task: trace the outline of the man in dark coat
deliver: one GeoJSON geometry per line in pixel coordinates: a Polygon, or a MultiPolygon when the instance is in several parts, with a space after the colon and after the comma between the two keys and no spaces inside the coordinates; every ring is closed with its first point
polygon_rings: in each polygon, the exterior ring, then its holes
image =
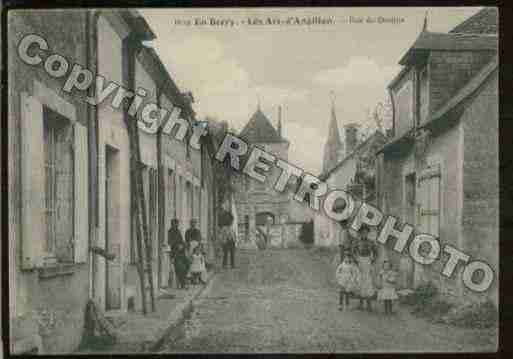
{"type": "Polygon", "coordinates": [[[185,242],[189,253],[192,253],[192,251],[196,246],[201,244],[201,234],[200,229],[196,228],[197,220],[193,218],[190,222],[190,227],[185,233],[185,242]]]}
{"type": "Polygon", "coordinates": [[[231,268],[235,268],[234,257],[235,252],[236,242],[235,234],[231,226],[233,222],[233,216],[231,213],[227,213],[219,223],[220,227],[219,232],[219,238],[222,245],[223,253],[223,268],[226,268],[228,261],[228,256],[230,259],[231,268]]]}
{"type": "Polygon", "coordinates": [[[178,288],[185,288],[185,282],[189,267],[189,262],[188,258],[186,254],[186,245],[182,237],[181,233],[179,229],[179,223],[178,219],[172,219],[171,223],[171,227],[168,232],[168,243],[171,249],[171,261],[174,265],[175,273],[177,278],[178,288]]]}

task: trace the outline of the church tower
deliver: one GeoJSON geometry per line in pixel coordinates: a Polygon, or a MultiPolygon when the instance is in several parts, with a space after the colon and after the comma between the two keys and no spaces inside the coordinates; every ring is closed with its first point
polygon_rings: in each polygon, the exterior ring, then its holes
{"type": "Polygon", "coordinates": [[[332,98],[331,114],[331,118],[329,126],[328,137],[324,149],[323,162],[322,173],[326,173],[330,170],[342,159],[344,152],[343,144],[341,140],[337,121],[336,117],[334,100],[332,98]]]}

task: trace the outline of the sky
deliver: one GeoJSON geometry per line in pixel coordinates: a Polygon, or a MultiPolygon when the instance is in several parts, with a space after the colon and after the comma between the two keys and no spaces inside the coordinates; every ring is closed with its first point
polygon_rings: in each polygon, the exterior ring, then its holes
{"type": "Polygon", "coordinates": [[[403,8],[310,8],[192,9],[140,9],[157,37],[150,45],[154,47],[170,74],[182,91],[192,91],[195,99],[194,107],[198,120],[208,116],[227,121],[234,130],[241,130],[255,111],[258,105],[276,127],[278,106],[282,106],[283,135],[290,141],[289,161],[309,172],[319,174],[322,167],[322,155],[328,132],[332,100],[334,101],[339,129],[346,123],[357,122],[363,130],[375,126],[367,117],[368,110],[387,99],[386,86],[401,69],[397,62],[415,40],[421,30],[427,13],[428,31],[445,33],[480,9],[475,7],[403,8]],[[248,19],[264,21],[268,18],[312,17],[334,18],[334,24],[320,25],[247,25],[248,19]],[[210,18],[238,21],[236,26],[210,25],[210,18]],[[381,23],[366,23],[368,17],[375,20],[382,18],[396,18],[395,22],[381,23]],[[209,25],[194,25],[194,19],[206,19],[209,25]],[[364,23],[350,22],[350,18],[363,17],[364,23]]]}

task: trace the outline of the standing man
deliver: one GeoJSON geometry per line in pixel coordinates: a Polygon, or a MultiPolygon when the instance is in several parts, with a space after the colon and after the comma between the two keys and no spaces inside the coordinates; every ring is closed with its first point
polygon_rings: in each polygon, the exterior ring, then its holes
{"type": "Polygon", "coordinates": [[[232,268],[235,268],[234,260],[235,244],[236,240],[235,238],[235,234],[232,228],[233,218],[230,213],[230,215],[226,217],[226,221],[220,222],[219,236],[223,250],[223,268],[226,268],[228,259],[228,254],[230,257],[230,263],[232,268]]]}
{"type": "Polygon", "coordinates": [[[196,227],[197,223],[197,219],[191,219],[190,223],[190,227],[185,233],[185,240],[187,248],[189,255],[192,255],[192,253],[195,247],[201,244],[201,234],[200,230],[196,227]]]}
{"type": "Polygon", "coordinates": [[[372,269],[377,257],[377,247],[369,238],[369,229],[366,225],[362,225],[358,231],[359,239],[354,249],[354,255],[357,260],[360,271],[360,303],[357,309],[363,309],[363,302],[366,301],[368,311],[372,311],[371,300],[375,293],[375,289],[372,277],[372,269]]]}
{"type": "MultiPolygon", "coordinates": [[[[189,266],[188,259],[185,253],[185,243],[183,240],[181,233],[179,229],[179,220],[175,218],[171,220],[171,227],[168,232],[168,243],[171,249],[170,255],[171,262],[173,266],[176,275],[177,283],[179,288],[185,288],[185,281],[189,266]]],[[[170,278],[173,276],[170,274],[170,278]]]]}

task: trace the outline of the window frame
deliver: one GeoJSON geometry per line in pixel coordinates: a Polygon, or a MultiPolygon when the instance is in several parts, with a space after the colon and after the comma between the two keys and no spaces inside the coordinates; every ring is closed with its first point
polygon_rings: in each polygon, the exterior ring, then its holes
{"type": "Polygon", "coordinates": [[[55,91],[38,80],[34,80],[31,92],[20,92],[21,149],[22,163],[22,174],[21,183],[22,189],[21,223],[23,227],[31,230],[22,233],[20,246],[21,253],[19,267],[21,271],[38,269],[40,277],[44,277],[47,270],[53,271],[49,277],[71,274],[75,265],[88,262],[90,258],[89,249],[89,178],[88,129],[86,125],[77,121],[77,106],[62,97],[55,91]],[[74,135],[73,147],[74,165],[73,173],[74,177],[73,191],[74,221],[73,239],[74,251],[72,261],[65,264],[49,261],[44,246],[44,242],[40,234],[45,231],[44,215],[46,186],[45,182],[44,135],[44,125],[45,117],[43,111],[44,105],[68,120],[73,129],[74,135]]]}
{"type": "Polygon", "coordinates": [[[46,178],[44,218],[45,228],[45,246],[47,255],[45,257],[49,259],[55,258],[58,264],[66,264],[75,263],[75,216],[76,204],[75,181],[75,150],[72,144],[74,140],[74,126],[71,120],[61,115],[46,105],[43,106],[44,165],[46,178]],[[71,165],[65,175],[71,175],[71,180],[69,184],[71,193],[71,237],[69,245],[73,245],[70,254],[71,260],[68,261],[58,257],[57,229],[59,225],[57,215],[57,204],[58,180],[59,172],[63,172],[59,165],[63,165],[58,156],[58,152],[62,147],[70,146],[71,165]],[[71,131],[71,141],[59,142],[60,131],[71,131]],[[48,183],[50,179],[52,183],[51,189],[49,192],[48,183]],[[51,158],[49,163],[48,159],[49,151],[51,151],[51,158]],[[51,177],[49,174],[49,168],[53,168],[51,177]],[[49,202],[52,205],[50,211],[48,208],[49,202]],[[51,144],[46,142],[51,138],[51,144]],[[49,213],[52,213],[51,218],[49,218],[49,213]],[[49,195],[51,200],[49,201],[49,195]]]}

